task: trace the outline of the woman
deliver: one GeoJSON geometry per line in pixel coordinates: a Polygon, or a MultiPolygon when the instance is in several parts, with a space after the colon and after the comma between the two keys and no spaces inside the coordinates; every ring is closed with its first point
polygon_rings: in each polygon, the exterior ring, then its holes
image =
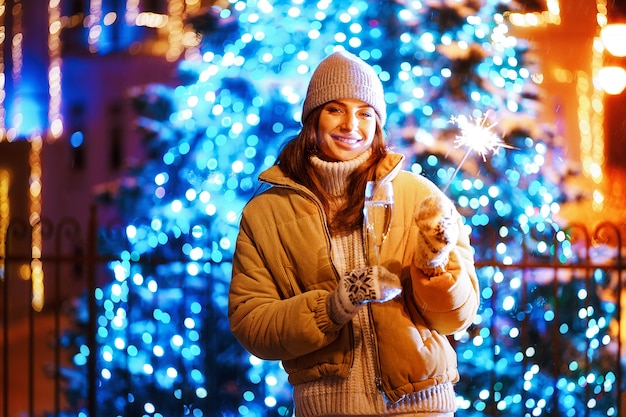
{"type": "Polygon", "coordinates": [[[275,165],[260,175],[260,180],[273,186],[252,199],[244,209],[233,264],[233,273],[229,296],[229,317],[233,333],[252,354],[264,359],[281,360],[294,387],[295,416],[453,416],[456,406],[453,384],[458,380],[456,355],[446,336],[467,329],[475,315],[479,304],[478,286],[469,239],[454,205],[431,181],[401,169],[403,157],[387,149],[383,131],[386,115],[383,87],[373,68],[352,54],[338,51],[324,59],[312,75],[302,110],[303,129],[281,152],[275,165]],[[381,249],[380,266],[375,266],[373,251],[363,233],[364,190],[367,180],[392,181],[395,199],[391,230],[381,249]]]}

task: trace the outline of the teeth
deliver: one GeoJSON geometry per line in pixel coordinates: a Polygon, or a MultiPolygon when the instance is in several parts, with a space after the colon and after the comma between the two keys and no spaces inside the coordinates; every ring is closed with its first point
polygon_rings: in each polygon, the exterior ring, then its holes
{"type": "Polygon", "coordinates": [[[359,140],[357,139],[339,138],[336,139],[344,143],[350,144],[354,144],[358,143],[359,140]]]}

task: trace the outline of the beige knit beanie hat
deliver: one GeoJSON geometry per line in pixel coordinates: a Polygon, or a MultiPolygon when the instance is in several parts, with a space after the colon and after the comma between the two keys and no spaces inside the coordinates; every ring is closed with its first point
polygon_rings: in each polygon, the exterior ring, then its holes
{"type": "Polygon", "coordinates": [[[314,72],[309,84],[306,97],[303,104],[302,121],[306,119],[313,109],[328,102],[338,99],[354,99],[362,101],[370,105],[377,113],[383,127],[386,121],[386,108],[382,83],[372,67],[356,56],[346,51],[338,51],[323,59],[314,72]]]}

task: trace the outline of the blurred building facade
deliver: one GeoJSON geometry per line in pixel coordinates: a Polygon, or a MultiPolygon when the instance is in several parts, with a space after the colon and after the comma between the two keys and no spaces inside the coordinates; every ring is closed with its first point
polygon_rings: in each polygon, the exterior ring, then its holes
{"type": "MultiPolygon", "coordinates": [[[[33,209],[52,218],[68,215],[82,219],[84,209],[90,205],[95,187],[113,181],[142,152],[132,132],[132,113],[127,107],[128,89],[154,82],[176,84],[177,61],[197,52],[198,37],[186,23],[188,17],[205,12],[211,6],[231,7],[230,2],[211,0],[32,0],[6,0],[1,2],[0,21],[3,31],[0,67],[4,76],[0,85],[0,142],[11,142],[41,136],[41,151],[29,165],[41,163],[42,175],[29,179],[40,184],[31,190],[40,200],[33,209]]],[[[589,83],[593,83],[592,42],[598,31],[598,19],[602,13],[612,21],[626,20],[626,5],[616,0],[588,0],[584,2],[560,2],[553,0],[544,2],[547,10],[556,6],[559,22],[520,28],[521,32],[533,43],[539,58],[539,74],[544,78],[547,90],[545,116],[548,121],[562,125],[563,135],[571,144],[573,158],[580,159],[581,138],[579,98],[581,94],[577,73],[587,73],[589,83]]],[[[624,119],[619,115],[625,101],[622,94],[607,100],[606,144],[601,150],[610,166],[620,166],[625,157],[623,143],[624,119]]]]}

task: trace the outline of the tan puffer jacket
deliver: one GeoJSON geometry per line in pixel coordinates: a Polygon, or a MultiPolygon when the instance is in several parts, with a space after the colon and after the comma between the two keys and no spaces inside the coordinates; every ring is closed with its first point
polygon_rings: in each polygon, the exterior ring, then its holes
{"type": "MultiPolygon", "coordinates": [[[[346,376],[352,363],[352,334],[350,325],[339,327],[332,322],[326,310],[326,296],[336,287],[339,278],[331,258],[330,237],[322,208],[313,194],[284,175],[277,165],[261,174],[260,179],[274,186],[253,198],[244,209],[234,259],[228,311],[232,332],[245,348],[258,357],[271,360],[281,360],[292,384],[302,383],[326,376],[346,376]]],[[[446,336],[464,329],[470,325],[477,311],[479,301],[478,284],[469,239],[459,217],[460,238],[450,257],[446,272],[429,279],[412,264],[418,233],[413,214],[422,200],[429,195],[442,192],[424,177],[399,169],[403,156],[391,154],[378,166],[377,177],[391,176],[394,187],[395,202],[391,230],[382,248],[381,263],[400,277],[403,284],[403,295],[389,302],[371,304],[371,316],[378,355],[377,369],[383,389],[390,400],[395,401],[408,393],[422,390],[444,382],[456,382],[458,378],[456,355],[446,336]]]]}

